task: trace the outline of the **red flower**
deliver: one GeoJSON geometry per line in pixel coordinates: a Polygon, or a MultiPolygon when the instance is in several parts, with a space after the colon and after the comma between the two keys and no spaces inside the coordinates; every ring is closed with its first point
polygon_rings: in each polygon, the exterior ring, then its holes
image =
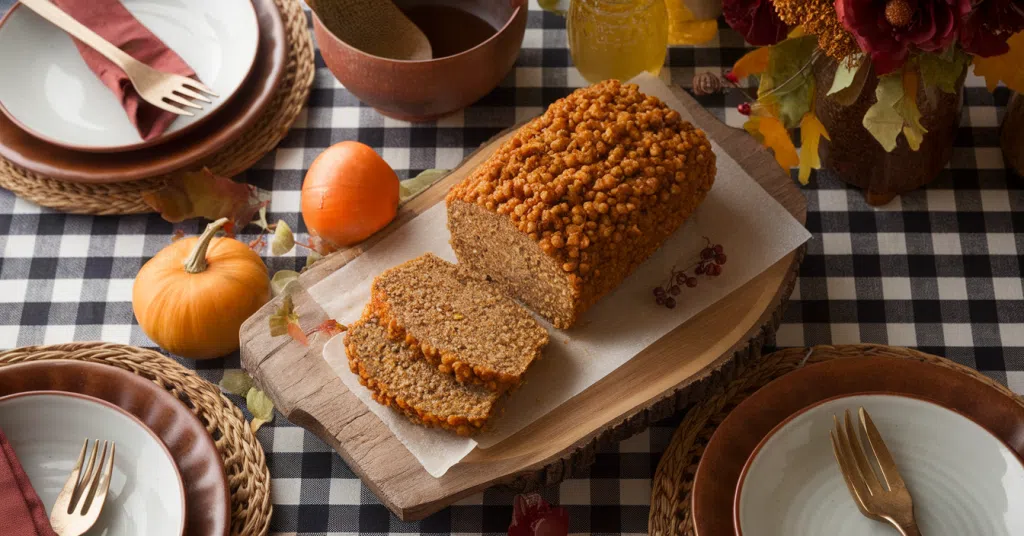
{"type": "Polygon", "coordinates": [[[784,39],[787,34],[787,26],[779,17],[771,0],[723,0],[723,13],[728,24],[742,35],[750,44],[758,46],[773,45],[784,39]]]}
{"type": "Polygon", "coordinates": [[[560,507],[553,507],[537,494],[533,493],[528,495],[517,495],[513,502],[513,518],[508,530],[508,536],[566,536],[568,532],[569,519],[567,509],[560,507]]]}
{"type": "Polygon", "coordinates": [[[984,57],[996,56],[1008,53],[1007,39],[1016,33],[1024,30],[1024,0],[988,0],[980,1],[976,0],[971,12],[964,21],[961,31],[960,43],[966,52],[984,57]]]}
{"type": "Polygon", "coordinates": [[[962,18],[970,12],[972,0],[836,0],[835,5],[839,19],[854,36],[860,48],[871,56],[877,75],[885,74],[901,67],[913,49],[931,52],[940,51],[951,45],[955,39],[962,18]]]}

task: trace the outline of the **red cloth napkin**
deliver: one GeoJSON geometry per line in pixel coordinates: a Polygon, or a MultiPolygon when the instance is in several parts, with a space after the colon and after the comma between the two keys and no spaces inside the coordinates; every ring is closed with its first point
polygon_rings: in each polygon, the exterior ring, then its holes
{"type": "Polygon", "coordinates": [[[17,459],[13,449],[1,429],[0,432],[0,535],[35,536],[57,536],[50,525],[45,507],[32,487],[30,481],[17,459]]]}
{"type": "MultiPolygon", "coordinates": [[[[119,0],[53,0],[54,4],[119,48],[138,60],[158,70],[191,77],[196,74],[182,59],[134,17],[119,0]]],[[[132,123],[144,141],[161,135],[178,115],[160,109],[142,100],[123,71],[90,47],[74,40],[79,51],[88,66],[118,98],[132,123]]]]}

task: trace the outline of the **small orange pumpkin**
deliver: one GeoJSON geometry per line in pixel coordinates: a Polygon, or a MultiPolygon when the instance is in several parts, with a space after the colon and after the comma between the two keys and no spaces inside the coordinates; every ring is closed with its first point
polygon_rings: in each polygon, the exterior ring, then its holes
{"type": "Polygon", "coordinates": [[[188,358],[199,359],[220,357],[239,349],[239,330],[243,322],[269,300],[270,290],[267,268],[259,256],[243,243],[231,238],[214,238],[214,234],[229,220],[223,218],[210,224],[200,237],[179,239],[159,252],[142,267],[134,281],[132,302],[134,313],[141,328],[150,339],[166,351],[188,358]]]}
{"type": "Polygon", "coordinates": [[[396,174],[383,158],[367,145],[353,141],[344,141],[331,146],[320,154],[311,165],[305,177],[301,194],[301,212],[307,228],[326,242],[329,246],[342,247],[358,243],[381,229],[394,219],[398,208],[400,184],[396,174]]]}

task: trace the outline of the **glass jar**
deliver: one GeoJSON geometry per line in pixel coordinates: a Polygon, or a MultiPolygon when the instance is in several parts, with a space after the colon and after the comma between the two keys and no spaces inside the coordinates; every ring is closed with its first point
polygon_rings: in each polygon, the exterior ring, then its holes
{"type": "Polygon", "coordinates": [[[628,80],[644,71],[657,75],[664,63],[667,50],[668,28],[668,15],[664,0],[571,0],[567,24],[568,40],[573,60],[577,68],[586,80],[593,83],[608,79],[628,80]]]}

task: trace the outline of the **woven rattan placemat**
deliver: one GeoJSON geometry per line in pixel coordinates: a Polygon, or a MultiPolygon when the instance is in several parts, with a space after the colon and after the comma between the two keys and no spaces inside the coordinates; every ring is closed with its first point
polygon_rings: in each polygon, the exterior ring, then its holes
{"type": "MultiPolygon", "coordinates": [[[[314,77],[314,48],[301,0],[274,0],[281,13],[288,44],[288,58],[281,84],[263,116],[258,119],[253,128],[223,148],[196,164],[197,168],[205,166],[218,175],[231,177],[247,169],[275,147],[284,138],[306,102],[314,77]]],[[[24,170],[0,156],[0,186],[13,192],[19,196],[43,206],[70,213],[108,215],[144,213],[153,211],[142,199],[142,193],[160,188],[171,177],[166,175],[137,181],[102,184],[90,184],[66,182],[24,170]]]]}
{"type": "Polygon", "coordinates": [[[773,380],[806,364],[817,363],[833,359],[876,356],[912,359],[939,365],[970,376],[1018,400],[1024,406],[1024,401],[1006,387],[975,370],[955,363],[947,359],[910,349],[880,345],[841,345],[790,349],[774,352],[736,372],[736,379],[710,393],[706,400],[691,408],[675,433],[657,468],[652,487],[648,532],[653,535],[666,536],[674,535],[695,536],[691,514],[691,489],[698,464],[707,444],[717,427],[736,406],[759,389],[773,380]]]}
{"type": "Polygon", "coordinates": [[[223,459],[231,496],[231,534],[243,536],[264,536],[268,530],[272,508],[270,493],[270,475],[263,451],[239,409],[222,394],[218,386],[204,380],[175,361],[155,351],[131,346],[98,342],[87,342],[58,345],[26,347],[0,352],[0,366],[47,360],[76,360],[118,367],[151,380],[187,403],[194,414],[204,423],[223,459]]]}

